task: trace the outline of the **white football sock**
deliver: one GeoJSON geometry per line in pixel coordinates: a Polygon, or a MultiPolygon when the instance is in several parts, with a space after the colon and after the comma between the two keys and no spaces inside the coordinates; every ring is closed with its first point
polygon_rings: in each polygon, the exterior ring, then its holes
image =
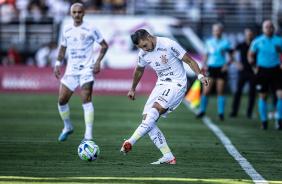
{"type": "Polygon", "coordinates": [[[59,105],[58,103],[58,109],[61,117],[64,123],[64,128],[62,133],[64,133],[73,129],[71,124],[70,117],[70,112],[69,108],[68,103],[64,105],[59,105]]]}
{"type": "Polygon", "coordinates": [[[156,121],[159,117],[159,113],[158,113],[157,109],[153,108],[151,108],[147,115],[146,120],[143,120],[142,122],[136,130],[132,136],[129,140],[129,141],[132,145],[141,138],[145,136],[152,128],[156,123],[156,121]]]}
{"type": "Polygon", "coordinates": [[[151,139],[158,148],[162,153],[165,157],[171,159],[171,160],[175,158],[174,157],[168,146],[165,138],[163,134],[160,129],[159,129],[157,125],[155,125],[148,134],[149,134],[149,135],[151,139]]]}
{"type": "Polygon", "coordinates": [[[93,139],[92,134],[93,125],[94,119],[94,108],[92,102],[87,102],[89,103],[86,103],[82,105],[84,110],[85,128],[86,126],[84,138],[89,139],[93,139]]]}

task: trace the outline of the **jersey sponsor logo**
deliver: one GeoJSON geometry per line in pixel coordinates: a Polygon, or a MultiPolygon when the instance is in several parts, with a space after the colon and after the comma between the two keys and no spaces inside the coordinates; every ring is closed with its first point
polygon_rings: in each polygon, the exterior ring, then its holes
{"type": "Polygon", "coordinates": [[[155,70],[158,72],[163,72],[171,70],[171,67],[166,68],[161,70],[155,70]]]}
{"type": "Polygon", "coordinates": [[[168,63],[168,59],[167,59],[165,54],[163,57],[163,55],[159,58],[161,58],[161,62],[164,64],[168,63]]]}
{"type": "Polygon", "coordinates": [[[71,51],[85,51],[85,48],[81,48],[83,49],[71,49],[71,51]]]}
{"type": "Polygon", "coordinates": [[[166,102],[167,104],[168,101],[162,97],[160,95],[157,100],[164,102],[166,102]]]}
{"type": "MultiPolygon", "coordinates": [[[[168,82],[172,82],[172,79],[168,78],[165,79],[160,81],[168,82]]],[[[181,88],[181,85],[180,86],[181,88]]]]}
{"type": "Polygon", "coordinates": [[[73,29],[71,28],[68,29],[64,32],[66,33],[71,30],[73,29]]]}
{"type": "Polygon", "coordinates": [[[173,47],[171,47],[171,50],[175,53],[176,57],[180,56],[180,52],[176,49],[173,47]]]}
{"type": "Polygon", "coordinates": [[[85,41],[86,37],[86,33],[81,33],[80,35],[80,39],[83,41],[85,41]]]}
{"type": "Polygon", "coordinates": [[[76,56],[71,56],[72,59],[85,59],[86,57],[86,55],[80,55],[76,56]]]}
{"type": "Polygon", "coordinates": [[[81,70],[85,67],[82,65],[81,65],[79,66],[79,70],[81,70]]]}
{"type": "Polygon", "coordinates": [[[91,31],[90,30],[84,27],[80,28],[87,31],[91,31]]]}
{"type": "Polygon", "coordinates": [[[167,51],[167,49],[165,48],[157,48],[157,51],[167,51]]]}
{"type": "Polygon", "coordinates": [[[155,62],[156,67],[157,66],[161,66],[160,65],[158,62],[155,62]]]}
{"type": "Polygon", "coordinates": [[[174,75],[174,73],[172,72],[167,73],[159,72],[156,74],[160,77],[172,75],[174,75]]]}

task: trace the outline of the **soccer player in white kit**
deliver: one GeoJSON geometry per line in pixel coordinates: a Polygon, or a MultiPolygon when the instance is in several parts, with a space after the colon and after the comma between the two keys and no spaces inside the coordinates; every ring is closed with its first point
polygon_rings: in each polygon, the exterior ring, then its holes
{"type": "Polygon", "coordinates": [[[59,78],[60,72],[60,63],[64,58],[67,47],[68,47],[68,61],[65,73],[61,80],[61,83],[59,93],[58,106],[59,112],[64,123],[64,127],[58,139],[60,141],[65,141],[70,134],[73,133],[73,128],[70,119],[70,112],[68,102],[73,93],[79,85],[81,88],[81,96],[83,105],[85,124],[86,128],[83,142],[87,140],[93,140],[92,134],[92,130],[94,118],[94,108],[91,100],[92,96],[92,91],[95,75],[99,73],[101,61],[105,54],[108,48],[108,44],[106,43],[98,29],[90,22],[83,21],[83,17],[85,14],[83,5],[79,3],[76,3],[71,6],[70,13],[74,21],[71,23],[64,26],[61,45],[54,71],[56,78],[59,78]],[[93,56],[93,48],[94,42],[99,43],[102,47],[100,54],[95,63],[93,56]]]}
{"type": "Polygon", "coordinates": [[[176,160],[169,148],[163,134],[156,124],[159,117],[166,117],[168,113],[172,112],[181,102],[185,95],[187,83],[186,73],[183,66],[183,62],[187,63],[196,74],[203,85],[209,86],[210,82],[208,78],[203,76],[200,72],[199,66],[186,52],[178,43],[167,38],[151,36],[145,29],[140,29],[131,35],[132,42],[140,49],[138,64],[134,72],[132,88],[127,95],[131,101],[135,101],[135,90],[143,74],[146,65],[150,65],[156,72],[158,76],[158,79],[155,87],[151,93],[144,108],[143,115],[143,120],[130,139],[126,140],[121,148],[121,152],[126,153],[130,151],[132,147],[136,142],[148,133],[151,139],[162,153],[164,156],[157,161],[151,164],[176,164],[176,160]]]}

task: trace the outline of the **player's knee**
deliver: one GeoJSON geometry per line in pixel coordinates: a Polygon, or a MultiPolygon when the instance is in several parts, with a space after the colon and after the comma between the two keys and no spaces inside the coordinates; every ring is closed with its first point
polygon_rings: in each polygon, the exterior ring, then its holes
{"type": "Polygon", "coordinates": [[[83,96],[82,98],[82,102],[83,104],[91,102],[91,96],[83,96]]]}
{"type": "Polygon", "coordinates": [[[59,105],[64,105],[68,103],[68,99],[61,97],[59,97],[58,102],[59,105]]]}

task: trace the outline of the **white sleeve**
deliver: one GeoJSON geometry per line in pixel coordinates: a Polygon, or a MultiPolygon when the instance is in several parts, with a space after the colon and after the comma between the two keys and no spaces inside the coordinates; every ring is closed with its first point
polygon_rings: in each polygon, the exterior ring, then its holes
{"type": "Polygon", "coordinates": [[[102,35],[98,29],[97,27],[93,26],[93,32],[94,38],[97,43],[101,43],[104,39],[102,35]]]}
{"type": "Polygon", "coordinates": [[[172,55],[173,55],[180,60],[182,60],[182,59],[186,52],[177,42],[173,41],[171,41],[170,44],[169,43],[167,50],[168,48],[168,52],[172,53],[172,55]]]}
{"type": "Polygon", "coordinates": [[[145,67],[147,64],[147,62],[143,59],[142,54],[143,56],[144,52],[142,52],[142,49],[139,53],[138,64],[140,67],[145,67]]]}
{"type": "Polygon", "coordinates": [[[62,36],[61,40],[62,38],[61,43],[61,45],[65,47],[67,47],[67,41],[65,35],[65,29],[63,29],[62,36]]]}

